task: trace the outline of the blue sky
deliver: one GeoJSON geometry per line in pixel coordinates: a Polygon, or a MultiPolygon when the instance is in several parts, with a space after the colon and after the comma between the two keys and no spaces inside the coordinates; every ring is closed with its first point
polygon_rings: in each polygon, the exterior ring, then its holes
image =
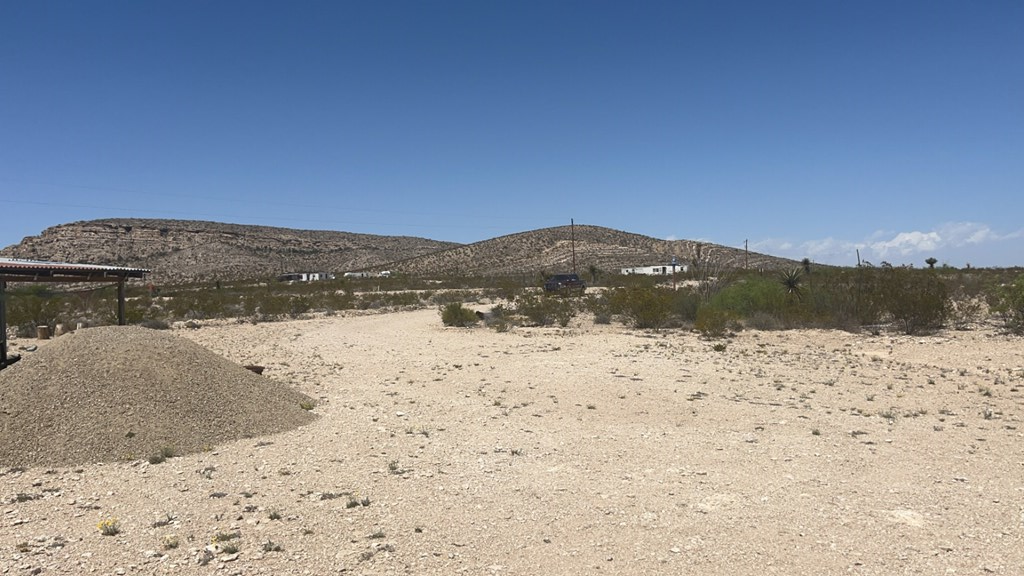
{"type": "Polygon", "coordinates": [[[857,258],[920,265],[930,256],[954,266],[1024,266],[1024,2],[925,1],[663,2],[558,1],[372,2],[147,1],[0,2],[0,247],[56,224],[105,217],[178,218],[429,238],[467,243],[570,222],[598,225],[660,238],[702,240],[818,262],[853,265],[857,258]]]}

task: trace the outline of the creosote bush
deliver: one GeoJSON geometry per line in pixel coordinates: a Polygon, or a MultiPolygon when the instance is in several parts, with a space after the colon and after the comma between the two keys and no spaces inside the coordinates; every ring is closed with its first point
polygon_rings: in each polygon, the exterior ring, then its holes
{"type": "Polygon", "coordinates": [[[610,294],[609,299],[612,310],[626,318],[635,328],[646,329],[655,329],[664,326],[673,316],[673,308],[674,290],[653,286],[633,286],[614,289],[610,294]]]}
{"type": "Polygon", "coordinates": [[[550,297],[544,294],[530,293],[524,293],[515,299],[515,312],[527,319],[535,326],[546,326],[556,323],[564,328],[577,315],[577,299],[550,297]]]}
{"type": "Polygon", "coordinates": [[[443,306],[440,310],[442,321],[445,326],[465,327],[474,325],[480,320],[475,312],[463,306],[462,302],[453,302],[443,306]]]}
{"type": "Polygon", "coordinates": [[[948,316],[950,304],[946,284],[933,270],[915,270],[898,268],[883,271],[882,283],[887,310],[906,334],[913,334],[923,330],[932,330],[940,328],[948,316]]]}
{"type": "Polygon", "coordinates": [[[996,312],[1002,320],[1005,328],[1013,334],[1024,335],[1024,274],[1020,274],[1010,283],[998,286],[992,290],[989,300],[991,309],[996,312]]]}
{"type": "Polygon", "coordinates": [[[735,328],[737,323],[736,316],[733,312],[709,306],[698,309],[697,318],[694,325],[695,329],[705,338],[723,338],[727,335],[729,331],[735,328]]]}

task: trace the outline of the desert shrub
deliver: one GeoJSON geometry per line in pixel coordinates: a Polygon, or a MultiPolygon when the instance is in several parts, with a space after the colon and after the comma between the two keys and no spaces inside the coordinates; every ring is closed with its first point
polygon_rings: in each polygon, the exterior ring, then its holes
{"type": "Polygon", "coordinates": [[[612,306],[606,294],[598,295],[587,295],[582,304],[585,309],[593,314],[595,324],[610,324],[613,317],[612,306]]]}
{"type": "Polygon", "coordinates": [[[730,330],[736,329],[738,326],[736,314],[731,311],[711,306],[704,306],[698,310],[694,327],[704,338],[722,338],[726,336],[730,330]]]}
{"type": "Polygon", "coordinates": [[[515,301],[516,312],[526,318],[535,325],[546,326],[557,322],[561,326],[567,326],[569,322],[577,313],[576,305],[572,299],[555,298],[535,293],[523,293],[515,301]]]}
{"type": "Polygon", "coordinates": [[[643,329],[652,328],[659,328],[667,324],[673,317],[673,302],[676,292],[670,289],[651,286],[633,286],[614,289],[609,295],[612,310],[627,319],[634,327],[643,329]]]}
{"type": "Polygon", "coordinates": [[[459,290],[443,290],[432,293],[428,301],[435,305],[446,305],[452,303],[462,303],[475,300],[477,295],[474,291],[458,289],[459,290]]]}
{"type": "Polygon", "coordinates": [[[696,291],[689,289],[679,289],[674,292],[671,305],[672,314],[680,320],[691,323],[696,320],[698,310],[701,304],[701,296],[696,291]]]}
{"type": "Polygon", "coordinates": [[[460,302],[452,302],[440,308],[440,313],[444,326],[452,326],[463,327],[475,325],[480,320],[474,311],[464,307],[460,302]]]}
{"type": "Polygon", "coordinates": [[[788,303],[783,285],[775,279],[757,276],[749,276],[730,285],[713,296],[710,303],[712,307],[729,311],[741,317],[749,317],[757,313],[777,316],[782,314],[788,303]]]}
{"type": "Polygon", "coordinates": [[[168,314],[175,318],[184,319],[202,319],[231,317],[240,315],[243,311],[242,301],[237,294],[224,290],[201,288],[195,289],[183,289],[170,294],[171,298],[166,304],[168,314]]]}
{"type": "MultiPolygon", "coordinates": [[[[354,305],[360,309],[374,309],[404,307],[416,307],[422,305],[419,295],[415,292],[367,292],[358,295],[354,305]]],[[[459,302],[464,301],[460,299],[459,302]]]]}
{"type": "Polygon", "coordinates": [[[1020,335],[1024,334],[1024,273],[1009,283],[1001,285],[990,291],[989,298],[991,309],[999,315],[1008,331],[1020,335]]]}
{"type": "Polygon", "coordinates": [[[308,297],[311,305],[314,310],[324,312],[333,312],[342,310],[353,309],[355,298],[350,292],[342,290],[326,290],[311,295],[308,297]]]}
{"type": "Polygon", "coordinates": [[[743,324],[748,328],[765,331],[784,329],[784,325],[778,317],[766,312],[755,312],[743,320],[743,324]]]}
{"type": "Polygon", "coordinates": [[[931,330],[940,328],[947,318],[949,311],[949,301],[947,288],[941,277],[932,270],[915,270],[903,268],[883,270],[882,287],[887,310],[906,334],[913,334],[923,330],[931,330]]]}
{"type": "Polygon", "coordinates": [[[497,305],[492,307],[490,311],[484,315],[483,319],[485,326],[489,327],[498,332],[507,332],[513,326],[510,311],[503,305],[497,305]]]}
{"type": "Polygon", "coordinates": [[[7,295],[7,321],[10,325],[18,327],[18,332],[26,336],[35,334],[36,326],[54,326],[61,315],[65,303],[60,294],[52,290],[49,286],[37,284],[10,290],[7,295]]]}
{"type": "Polygon", "coordinates": [[[976,296],[970,296],[964,292],[963,287],[958,287],[950,299],[949,312],[949,320],[953,327],[958,330],[965,330],[982,319],[984,315],[985,304],[983,300],[976,296]]]}
{"type": "Polygon", "coordinates": [[[523,286],[522,282],[518,282],[513,279],[507,278],[500,278],[495,282],[495,286],[487,292],[488,296],[494,297],[510,301],[513,301],[517,296],[523,292],[523,286]]]}
{"type": "Polygon", "coordinates": [[[813,321],[815,325],[848,330],[856,330],[865,325],[880,324],[886,312],[880,281],[882,270],[865,267],[827,271],[819,268],[811,277],[811,284],[802,304],[806,312],[805,320],[813,321]]]}

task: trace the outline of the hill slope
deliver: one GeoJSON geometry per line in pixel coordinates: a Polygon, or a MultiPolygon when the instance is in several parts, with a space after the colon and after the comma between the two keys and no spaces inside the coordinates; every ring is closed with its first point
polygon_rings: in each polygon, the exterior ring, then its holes
{"type": "Polygon", "coordinates": [[[664,240],[597,226],[584,225],[555,227],[513,234],[466,245],[419,238],[305,230],[194,221],[136,219],[109,219],[62,224],[0,251],[6,257],[144,267],[152,270],[151,280],[163,283],[188,281],[249,279],[272,276],[289,271],[310,271],[340,273],[355,270],[388,270],[415,275],[506,275],[572,271],[574,246],[576,269],[583,274],[593,267],[611,273],[627,267],[658,265],[670,266],[674,257],[679,266],[774,269],[798,265],[795,261],[713,244],[686,240],[664,240]]]}
{"type": "Polygon", "coordinates": [[[795,261],[713,244],[686,240],[669,241],[597,226],[579,225],[555,227],[509,235],[412,258],[387,265],[391,270],[411,274],[463,274],[486,275],[568,271],[572,269],[574,245],[577,271],[585,272],[592,266],[607,272],[618,272],[621,268],[660,265],[670,266],[674,256],[679,266],[708,265],[721,268],[765,268],[772,269],[795,266],[795,261]]]}
{"type": "Polygon", "coordinates": [[[105,219],[70,223],[48,228],[39,235],[26,238],[20,243],[0,251],[0,255],[8,257],[142,267],[152,270],[151,279],[160,282],[169,282],[266,277],[289,271],[341,272],[380,265],[453,247],[458,244],[413,237],[384,236],[327,231],[317,231],[196,221],[152,219],[105,219]]]}

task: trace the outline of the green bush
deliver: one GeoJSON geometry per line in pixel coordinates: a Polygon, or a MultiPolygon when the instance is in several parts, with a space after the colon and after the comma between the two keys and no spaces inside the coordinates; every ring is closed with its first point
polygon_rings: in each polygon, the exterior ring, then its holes
{"type": "Polygon", "coordinates": [[[666,288],[638,285],[629,287],[618,288],[611,291],[609,295],[612,310],[626,318],[635,328],[646,329],[656,329],[665,325],[674,317],[673,306],[676,291],[666,288]]]}
{"type": "Polygon", "coordinates": [[[464,307],[460,302],[454,302],[443,306],[440,310],[442,321],[445,326],[452,326],[463,327],[475,325],[480,320],[474,311],[464,307]]]}
{"type": "Polygon", "coordinates": [[[27,335],[35,335],[37,326],[54,326],[61,316],[67,302],[48,285],[36,284],[21,288],[9,290],[7,294],[7,321],[9,325],[18,327],[19,334],[27,335]]]}
{"type": "Polygon", "coordinates": [[[750,276],[736,282],[722,290],[712,297],[710,305],[721,310],[728,310],[742,317],[749,317],[758,313],[779,316],[783,314],[788,305],[795,305],[795,301],[788,300],[783,285],[775,279],[758,276],[750,276]]]}
{"type": "Polygon", "coordinates": [[[989,298],[991,309],[998,314],[1003,321],[1005,328],[1011,332],[1020,335],[1024,334],[1024,273],[1010,283],[1002,285],[991,291],[992,296],[989,298]]]}
{"type": "Polygon", "coordinates": [[[595,324],[610,324],[613,317],[612,307],[608,297],[604,294],[596,295],[591,294],[586,296],[583,305],[585,309],[593,314],[595,324]]]}
{"type": "Polygon", "coordinates": [[[515,300],[515,308],[517,313],[525,317],[532,323],[539,326],[547,326],[557,322],[560,326],[565,327],[578,312],[574,300],[551,297],[531,292],[522,294],[515,300]]]}
{"type": "Polygon", "coordinates": [[[694,327],[704,338],[722,338],[726,336],[729,331],[736,328],[737,320],[736,314],[731,311],[710,306],[706,306],[699,309],[697,315],[694,327]]]}
{"type": "Polygon", "coordinates": [[[701,296],[695,291],[691,289],[679,289],[674,292],[671,305],[673,315],[683,322],[695,322],[701,303],[701,296]]]}
{"type": "Polygon", "coordinates": [[[933,330],[941,327],[949,314],[949,300],[947,287],[941,277],[934,270],[917,270],[901,268],[883,270],[882,285],[886,308],[893,318],[907,335],[924,330],[933,330]]]}

